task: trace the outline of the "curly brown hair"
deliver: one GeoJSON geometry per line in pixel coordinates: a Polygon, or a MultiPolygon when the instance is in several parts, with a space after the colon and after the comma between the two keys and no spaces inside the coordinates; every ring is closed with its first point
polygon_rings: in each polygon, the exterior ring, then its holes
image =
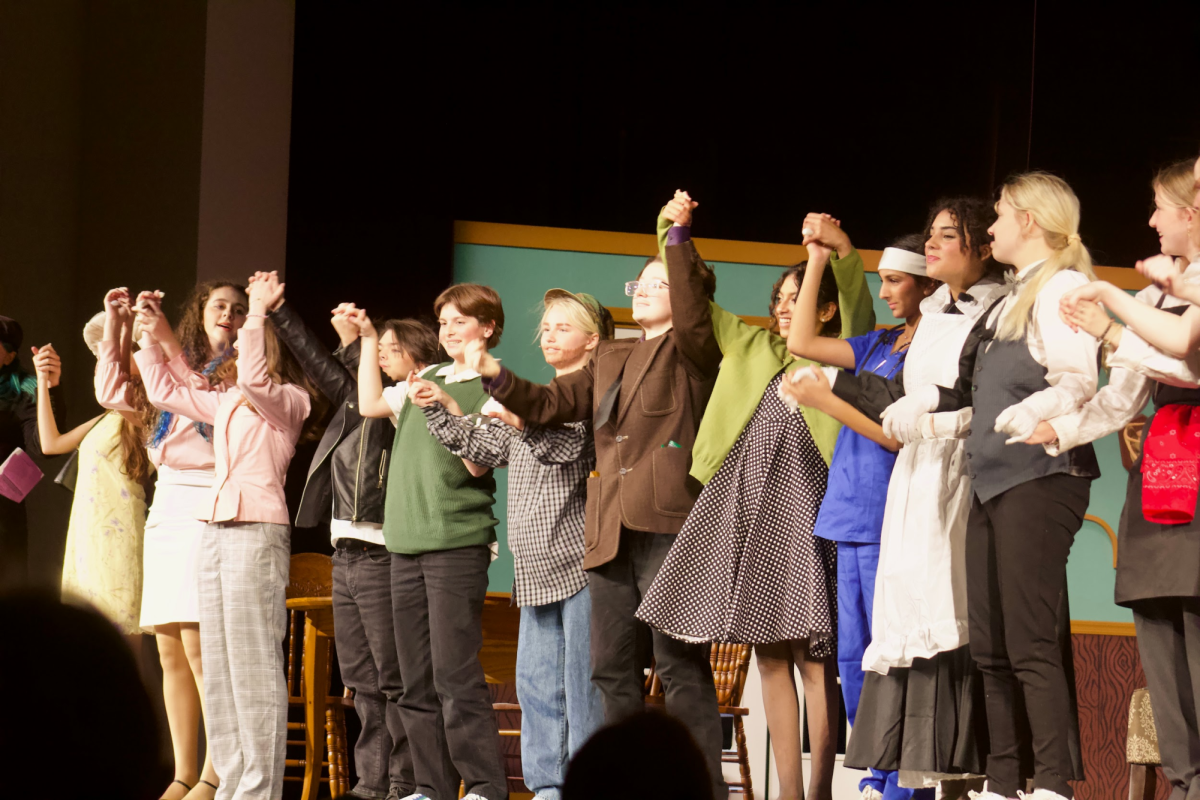
{"type": "Polygon", "coordinates": [[[221,288],[232,287],[246,299],[246,288],[242,285],[227,281],[209,281],[198,284],[181,306],[181,315],[176,331],[176,336],[183,351],[184,357],[191,369],[198,372],[203,370],[216,354],[212,353],[208,335],[204,327],[204,311],[209,298],[213,291],[221,288]]]}
{"type": "Polygon", "coordinates": [[[1000,279],[1009,268],[997,262],[989,254],[984,258],[983,247],[990,246],[991,238],[987,231],[995,221],[997,216],[993,204],[976,197],[959,196],[955,197],[942,198],[932,205],[925,228],[927,239],[939,213],[944,210],[949,212],[955,229],[967,244],[968,251],[982,260],[985,276],[1000,279]]]}

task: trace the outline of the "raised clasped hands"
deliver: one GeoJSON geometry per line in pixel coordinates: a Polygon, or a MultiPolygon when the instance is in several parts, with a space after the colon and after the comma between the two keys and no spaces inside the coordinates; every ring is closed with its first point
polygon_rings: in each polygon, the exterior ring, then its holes
{"type": "Polygon", "coordinates": [[[265,313],[276,310],[283,303],[285,284],[280,282],[277,271],[257,271],[248,279],[247,294],[252,313],[265,313]]]}
{"type": "Polygon", "coordinates": [[[137,297],[134,307],[136,314],[136,321],[140,331],[139,346],[144,347],[150,346],[170,336],[171,332],[169,322],[162,310],[162,301],[164,293],[157,290],[141,291],[137,297]]]}
{"type": "Polygon", "coordinates": [[[680,226],[690,226],[692,222],[692,211],[700,204],[692,200],[686,191],[676,190],[673,198],[666,205],[662,213],[665,218],[680,226]]]}
{"type": "Polygon", "coordinates": [[[340,335],[344,326],[348,331],[352,325],[356,335],[366,339],[378,340],[377,332],[365,309],[360,309],[353,303],[343,302],[332,310],[331,322],[340,335]]]}
{"type": "Polygon", "coordinates": [[[848,253],[852,246],[848,235],[841,229],[841,221],[826,213],[813,213],[805,215],[802,227],[807,232],[803,237],[802,244],[808,249],[810,261],[822,258],[827,259],[833,250],[841,254],[848,253]]]}
{"type": "Polygon", "coordinates": [[[51,343],[41,347],[31,347],[34,368],[39,380],[45,380],[46,384],[52,388],[58,385],[61,377],[61,359],[51,343]]]}

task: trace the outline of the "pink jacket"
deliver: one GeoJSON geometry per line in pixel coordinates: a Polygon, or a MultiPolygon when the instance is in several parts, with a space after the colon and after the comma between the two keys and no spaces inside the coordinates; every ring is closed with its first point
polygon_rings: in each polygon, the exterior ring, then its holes
{"type": "Polygon", "coordinates": [[[267,373],[263,330],[242,328],[239,332],[238,385],[222,393],[193,380],[184,380],[163,362],[162,349],[155,347],[134,354],[152,405],[195,420],[214,425],[215,480],[211,496],[197,512],[197,519],[214,522],[264,522],[288,524],[289,520],[283,486],[302,426],[311,409],[309,396],[300,386],[276,384],[267,373]]]}
{"type": "MultiPolygon", "coordinates": [[[[175,414],[166,436],[158,448],[148,448],[149,457],[156,467],[165,466],[177,470],[192,470],[212,472],[215,467],[215,457],[213,444],[205,440],[188,418],[175,414]]],[[[99,357],[95,377],[96,399],[102,407],[114,410],[132,410],[128,373],[121,367],[119,342],[104,339],[99,345],[99,357]]],[[[179,368],[193,375],[180,355],[167,366],[173,372],[179,368]]],[[[226,386],[213,387],[215,391],[225,392],[226,386]]],[[[206,383],[206,379],[196,388],[202,388],[206,383]]]]}

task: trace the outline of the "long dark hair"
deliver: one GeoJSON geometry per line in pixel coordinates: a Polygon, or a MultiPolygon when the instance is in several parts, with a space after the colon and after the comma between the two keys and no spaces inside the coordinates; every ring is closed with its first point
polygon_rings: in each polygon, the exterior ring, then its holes
{"type": "MultiPolygon", "coordinates": [[[[769,314],[771,321],[771,330],[777,333],[779,329],[776,310],[780,293],[787,279],[794,277],[798,290],[802,283],[807,265],[807,260],[787,268],[773,286],[770,298],[769,314]]],[[[818,293],[817,303],[818,309],[829,303],[838,304],[838,287],[831,268],[827,267],[822,275],[818,293]]],[[[836,313],[829,321],[822,324],[820,335],[835,338],[840,338],[842,325],[840,313],[836,313]]]]}

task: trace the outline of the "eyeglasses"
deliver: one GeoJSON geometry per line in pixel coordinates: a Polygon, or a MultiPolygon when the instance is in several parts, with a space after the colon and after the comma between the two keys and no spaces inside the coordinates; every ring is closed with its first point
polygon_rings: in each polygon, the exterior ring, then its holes
{"type": "Polygon", "coordinates": [[[634,296],[640,288],[647,294],[656,294],[669,287],[668,283],[660,279],[655,279],[646,282],[638,281],[630,281],[625,284],[625,294],[628,296],[634,296]]]}

